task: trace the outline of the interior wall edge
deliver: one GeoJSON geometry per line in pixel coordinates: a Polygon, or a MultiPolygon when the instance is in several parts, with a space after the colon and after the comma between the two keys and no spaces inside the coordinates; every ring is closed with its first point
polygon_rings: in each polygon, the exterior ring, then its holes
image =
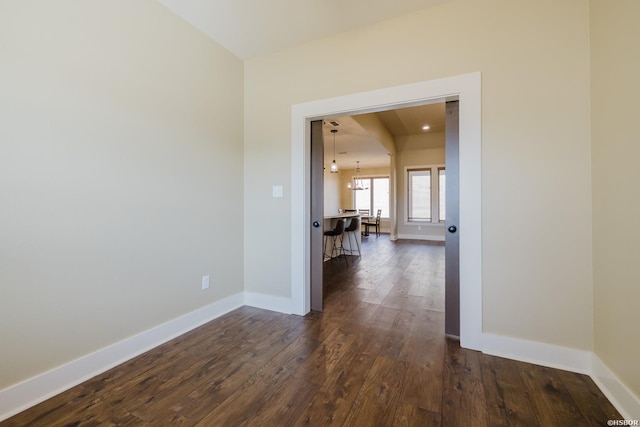
{"type": "Polygon", "coordinates": [[[291,298],[281,297],[259,293],[244,291],[244,299],[245,305],[253,307],[277,312],[285,314],[292,314],[292,307],[291,298]]]}
{"type": "Polygon", "coordinates": [[[598,387],[620,413],[626,420],[640,420],[640,397],[636,396],[610,369],[595,353],[592,356],[592,368],[591,377],[598,387]]]}

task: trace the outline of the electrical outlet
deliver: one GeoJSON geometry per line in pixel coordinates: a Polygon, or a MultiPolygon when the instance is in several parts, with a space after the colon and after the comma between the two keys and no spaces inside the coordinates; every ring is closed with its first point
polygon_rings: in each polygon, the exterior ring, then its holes
{"type": "Polygon", "coordinates": [[[206,275],[202,277],[202,290],[208,289],[209,287],[210,276],[208,275],[206,275]]]}

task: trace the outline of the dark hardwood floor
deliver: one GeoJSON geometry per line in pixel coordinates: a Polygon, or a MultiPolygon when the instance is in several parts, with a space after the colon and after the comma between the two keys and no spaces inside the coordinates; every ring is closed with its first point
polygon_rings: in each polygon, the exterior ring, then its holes
{"type": "Polygon", "coordinates": [[[622,418],[587,376],[494,357],[459,348],[458,342],[444,337],[444,247],[415,241],[391,242],[384,236],[363,239],[363,258],[349,257],[349,266],[333,261],[325,263],[325,312],[298,317],[247,307],[240,308],[7,420],[0,426],[101,426],[105,425],[270,426],[546,426],[605,426],[607,420],[622,418]]]}

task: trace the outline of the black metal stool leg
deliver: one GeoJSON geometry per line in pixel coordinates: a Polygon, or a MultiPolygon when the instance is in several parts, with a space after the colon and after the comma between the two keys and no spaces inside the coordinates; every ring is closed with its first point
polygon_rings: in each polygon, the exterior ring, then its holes
{"type": "Polygon", "coordinates": [[[326,252],[328,240],[328,236],[324,236],[324,242],[323,257],[323,261],[324,261],[331,258],[329,257],[328,257],[326,252]]]}
{"type": "Polygon", "coordinates": [[[361,249],[360,244],[354,231],[352,234],[355,242],[356,244],[357,249],[358,253],[358,256],[361,257],[361,249]]]}
{"type": "Polygon", "coordinates": [[[340,235],[340,251],[343,253],[338,255],[344,257],[345,263],[348,267],[348,262],[346,254],[343,243],[343,235],[340,235]]]}

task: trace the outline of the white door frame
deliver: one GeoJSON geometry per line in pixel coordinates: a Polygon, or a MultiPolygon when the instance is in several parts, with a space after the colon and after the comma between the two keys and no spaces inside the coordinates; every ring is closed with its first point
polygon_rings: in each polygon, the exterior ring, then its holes
{"type": "Polygon", "coordinates": [[[310,210],[310,121],[327,117],[372,112],[456,99],[460,100],[459,179],[460,192],[459,196],[460,264],[460,342],[462,347],[482,351],[482,253],[481,218],[481,74],[473,73],[314,101],[292,105],[292,120],[291,253],[291,312],[302,316],[310,311],[310,247],[309,240],[311,223],[310,210]]]}

